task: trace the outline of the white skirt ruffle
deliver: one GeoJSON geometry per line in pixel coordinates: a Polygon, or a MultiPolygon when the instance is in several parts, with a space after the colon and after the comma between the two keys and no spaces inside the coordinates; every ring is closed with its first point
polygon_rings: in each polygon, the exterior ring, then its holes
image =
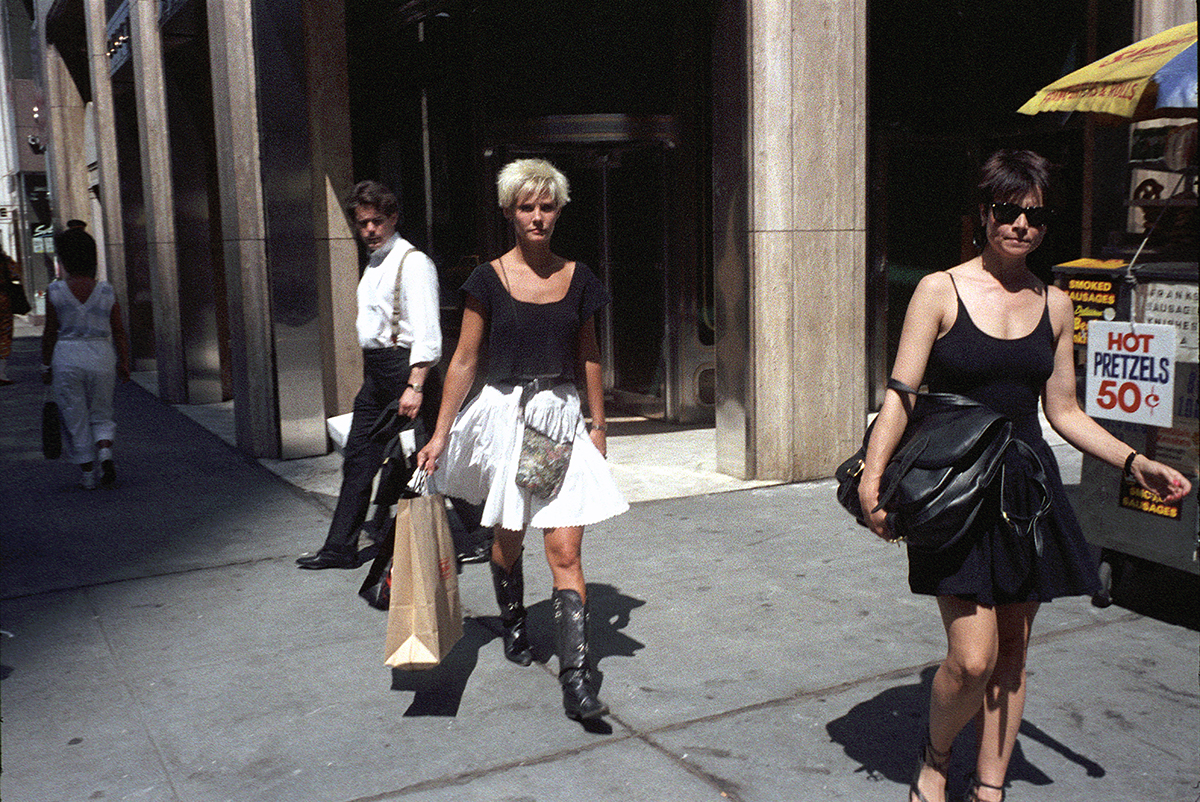
{"type": "Polygon", "coordinates": [[[520,408],[521,387],[485,385],[477,397],[456,417],[443,458],[431,479],[433,491],[483,505],[481,524],[517,531],[529,526],[545,529],[572,526],[587,526],[625,512],[629,508],[616,485],[607,464],[587,434],[576,388],[570,383],[536,393],[526,404],[525,421],[555,439],[563,439],[574,430],[574,444],[562,488],[553,498],[541,499],[514,483],[524,426],[520,408]]]}

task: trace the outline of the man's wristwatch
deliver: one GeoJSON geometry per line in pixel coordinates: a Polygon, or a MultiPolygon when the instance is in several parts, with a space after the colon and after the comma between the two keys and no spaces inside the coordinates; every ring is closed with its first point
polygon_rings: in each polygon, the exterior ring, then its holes
{"type": "Polygon", "coordinates": [[[418,393],[423,393],[423,385],[419,384],[408,383],[407,387],[412,389],[418,393]]]}

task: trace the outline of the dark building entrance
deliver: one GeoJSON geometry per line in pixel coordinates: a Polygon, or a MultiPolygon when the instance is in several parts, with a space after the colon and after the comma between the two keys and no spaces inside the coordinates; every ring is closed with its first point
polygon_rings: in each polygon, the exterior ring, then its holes
{"type": "Polygon", "coordinates": [[[491,259],[512,244],[495,199],[495,174],[509,159],[536,155],[552,160],[570,179],[572,199],[555,233],[555,252],[587,263],[608,286],[614,301],[598,321],[607,387],[615,407],[680,422],[712,420],[711,264],[706,199],[710,193],[708,142],[710,14],[673,0],[592,0],[569,4],[540,0],[518,7],[494,1],[407,4],[387,11],[374,2],[347,2],[347,21],[355,178],[379,178],[396,190],[402,204],[401,234],[432,254],[443,277],[443,306],[456,306],[458,284],[480,259],[491,259]]]}
{"type": "MultiPolygon", "coordinates": [[[[701,365],[695,364],[695,346],[703,347],[704,334],[695,327],[700,301],[690,275],[681,269],[683,257],[695,264],[694,249],[672,239],[672,230],[697,230],[700,220],[675,219],[686,207],[670,203],[674,164],[669,156],[677,143],[672,118],[636,119],[615,114],[534,120],[511,131],[508,142],[492,150],[488,162],[492,173],[512,158],[536,156],[550,159],[571,178],[573,197],[556,230],[555,251],[590,265],[608,288],[613,301],[598,320],[605,381],[615,404],[629,412],[678,420],[702,416],[712,400],[700,396],[687,380],[701,365]],[[682,348],[682,339],[693,349],[690,353],[682,348]]],[[[489,232],[498,252],[512,245],[506,225],[489,232]]]]}

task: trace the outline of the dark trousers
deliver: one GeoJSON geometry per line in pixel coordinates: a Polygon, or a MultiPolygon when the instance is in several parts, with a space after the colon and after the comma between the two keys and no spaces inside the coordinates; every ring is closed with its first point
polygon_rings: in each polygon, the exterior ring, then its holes
{"type": "MultiPolygon", "coordinates": [[[[364,523],[371,499],[372,483],[382,464],[385,442],[373,440],[370,435],[371,429],[387,405],[398,399],[408,383],[410,353],[408,349],[398,348],[364,350],[364,380],[354,402],[351,426],[343,451],[343,477],[338,500],[323,551],[354,554],[357,550],[358,534],[364,523]]],[[[440,402],[440,378],[430,369],[425,383],[420,415],[429,433],[433,431],[440,402]]]]}

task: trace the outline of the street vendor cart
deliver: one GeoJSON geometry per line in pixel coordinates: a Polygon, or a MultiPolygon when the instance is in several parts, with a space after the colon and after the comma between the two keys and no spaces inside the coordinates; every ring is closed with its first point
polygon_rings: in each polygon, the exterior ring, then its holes
{"type": "MultiPolygon", "coordinates": [[[[1081,370],[1079,385],[1084,402],[1112,402],[1113,417],[1094,416],[1100,424],[1138,451],[1175,467],[1200,487],[1200,423],[1198,419],[1198,328],[1200,324],[1200,285],[1197,262],[1146,263],[1132,271],[1119,261],[1106,264],[1090,259],[1055,267],[1056,281],[1076,302],[1075,342],[1081,370]],[[1136,338],[1139,324],[1172,326],[1176,332],[1170,426],[1155,426],[1121,420],[1122,407],[1132,406],[1132,392],[1121,398],[1121,381],[1098,382],[1087,372],[1088,325],[1094,321],[1129,322],[1136,338]]],[[[1084,454],[1076,498],[1077,510],[1086,538],[1101,549],[1101,577],[1103,590],[1094,601],[1101,606],[1109,603],[1112,586],[1117,583],[1133,557],[1199,575],[1197,555],[1200,533],[1196,488],[1176,505],[1164,505],[1124,477],[1121,470],[1084,454]]]]}
{"type": "Polygon", "coordinates": [[[1197,416],[1197,338],[1200,316],[1197,264],[1197,22],[1191,22],[1155,34],[1070,73],[1042,89],[1018,110],[1022,113],[1079,112],[1091,115],[1089,122],[1132,122],[1129,158],[1130,188],[1126,230],[1115,234],[1097,260],[1086,259],[1055,266],[1056,282],[1075,302],[1075,340],[1080,396],[1089,415],[1135,449],[1180,470],[1193,481],[1193,491],[1178,503],[1170,505],[1123,477],[1123,471],[1084,455],[1077,507],[1086,538],[1101,549],[1101,578],[1106,588],[1093,601],[1108,604],[1115,577],[1134,557],[1199,575],[1197,503],[1200,443],[1197,416]]]}

